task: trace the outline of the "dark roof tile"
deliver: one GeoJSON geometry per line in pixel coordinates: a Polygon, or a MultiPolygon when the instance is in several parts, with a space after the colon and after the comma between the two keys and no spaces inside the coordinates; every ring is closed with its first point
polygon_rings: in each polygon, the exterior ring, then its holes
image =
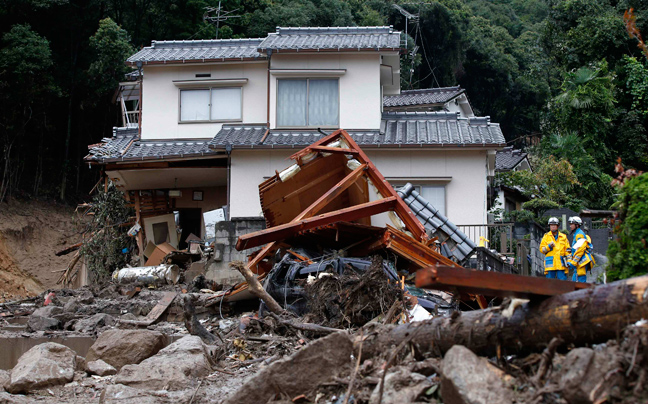
{"type": "Polygon", "coordinates": [[[298,27],[294,28],[278,27],[276,33],[270,33],[259,46],[260,51],[271,49],[275,51],[290,50],[296,51],[311,50],[352,50],[369,49],[384,50],[388,49],[399,50],[401,41],[400,32],[394,31],[392,27],[298,27]]]}
{"type": "Polygon", "coordinates": [[[398,95],[389,95],[383,97],[383,105],[387,107],[411,106],[416,105],[439,104],[445,104],[465,92],[466,91],[458,86],[452,87],[436,88],[412,90],[404,90],[398,95]]]}

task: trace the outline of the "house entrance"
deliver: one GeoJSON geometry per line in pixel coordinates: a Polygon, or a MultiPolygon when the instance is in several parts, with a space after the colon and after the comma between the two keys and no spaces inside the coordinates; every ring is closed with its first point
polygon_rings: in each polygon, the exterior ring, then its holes
{"type": "Polygon", "coordinates": [[[180,250],[188,248],[188,243],[186,241],[187,237],[192,233],[198,237],[201,237],[202,209],[198,208],[186,208],[182,209],[178,209],[178,224],[182,230],[178,246],[180,250]]]}

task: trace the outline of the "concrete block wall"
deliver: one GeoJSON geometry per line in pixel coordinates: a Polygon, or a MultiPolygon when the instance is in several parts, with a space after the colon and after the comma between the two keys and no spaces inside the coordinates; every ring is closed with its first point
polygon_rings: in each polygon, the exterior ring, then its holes
{"type": "Polygon", "coordinates": [[[235,247],[239,236],[256,231],[265,229],[265,220],[261,217],[249,217],[247,218],[233,218],[229,221],[225,221],[217,223],[215,228],[216,234],[214,245],[214,260],[206,270],[206,278],[210,279],[222,284],[232,285],[245,280],[238,271],[229,268],[229,263],[233,261],[240,261],[247,262],[247,256],[260,248],[249,249],[242,251],[237,251],[235,247]]]}

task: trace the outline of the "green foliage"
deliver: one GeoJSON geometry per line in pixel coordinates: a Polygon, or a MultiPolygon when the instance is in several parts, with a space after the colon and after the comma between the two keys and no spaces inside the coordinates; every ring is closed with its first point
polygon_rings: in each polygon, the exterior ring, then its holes
{"type": "Polygon", "coordinates": [[[522,208],[526,210],[531,211],[535,213],[536,217],[540,217],[548,210],[553,209],[557,209],[561,206],[559,204],[553,201],[547,199],[541,198],[538,198],[522,203],[522,208]]]}
{"type": "Polygon", "coordinates": [[[23,75],[34,76],[44,73],[52,64],[51,53],[48,40],[35,33],[28,24],[13,26],[10,31],[3,35],[4,46],[0,52],[0,66],[3,74],[10,74],[12,78],[20,80],[23,75]]]}
{"type": "Polygon", "coordinates": [[[134,48],[130,43],[130,39],[127,32],[116,24],[112,19],[107,18],[100,21],[98,30],[90,39],[90,48],[94,51],[96,56],[93,62],[89,65],[88,73],[98,84],[96,88],[96,92],[101,95],[114,92],[119,82],[123,79],[124,75],[133,69],[126,66],[124,62],[128,57],[134,53],[134,48]]]}
{"type": "Polygon", "coordinates": [[[648,273],[648,247],[647,243],[648,237],[648,174],[644,174],[630,180],[621,188],[616,207],[619,213],[619,222],[614,229],[617,239],[610,243],[607,253],[609,260],[607,271],[608,280],[624,279],[648,273]]]}
{"type": "Polygon", "coordinates": [[[100,190],[95,196],[91,204],[90,215],[91,220],[86,231],[88,238],[85,242],[80,252],[86,261],[93,283],[107,281],[113,271],[125,267],[131,254],[121,252],[125,248],[132,252],[135,244],[134,238],[127,235],[128,227],[121,226],[129,222],[134,213],[132,209],[127,206],[122,192],[111,183],[106,193],[100,186],[100,190]]]}
{"type": "Polygon", "coordinates": [[[626,86],[632,96],[632,101],[631,108],[643,115],[648,114],[648,69],[645,64],[645,58],[640,62],[635,58],[624,55],[624,67],[627,74],[626,82],[626,86]]]}

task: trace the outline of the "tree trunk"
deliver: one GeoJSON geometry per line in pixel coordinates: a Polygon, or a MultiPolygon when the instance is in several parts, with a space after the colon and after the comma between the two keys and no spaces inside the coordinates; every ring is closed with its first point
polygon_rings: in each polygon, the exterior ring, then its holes
{"type": "Polygon", "coordinates": [[[424,322],[405,324],[379,331],[364,342],[363,354],[370,356],[398,344],[415,333],[412,342],[422,352],[443,354],[454,345],[463,345],[481,355],[509,354],[519,352],[540,351],[554,338],[560,338],[567,344],[572,343],[578,346],[586,344],[601,343],[618,337],[624,327],[648,317],[648,275],[638,277],[555,296],[539,302],[515,299],[507,306],[460,313],[450,317],[437,318],[424,322]]]}

